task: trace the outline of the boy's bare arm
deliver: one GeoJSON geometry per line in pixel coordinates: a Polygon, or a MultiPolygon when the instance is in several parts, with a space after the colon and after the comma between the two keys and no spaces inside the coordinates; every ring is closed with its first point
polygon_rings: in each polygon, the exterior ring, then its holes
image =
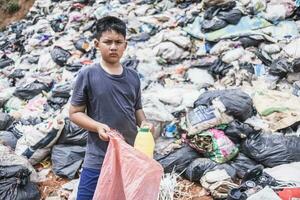
{"type": "Polygon", "coordinates": [[[91,118],[85,113],[86,107],[85,105],[81,106],[76,106],[70,105],[69,114],[70,120],[82,128],[92,132],[97,132],[99,135],[100,139],[107,141],[108,139],[108,135],[107,137],[106,131],[109,131],[110,129],[107,125],[96,121],[91,118]]]}
{"type": "Polygon", "coordinates": [[[140,127],[141,126],[143,121],[146,122],[146,117],[144,113],[143,109],[138,109],[140,110],[136,110],[135,114],[137,125],[140,127]]]}

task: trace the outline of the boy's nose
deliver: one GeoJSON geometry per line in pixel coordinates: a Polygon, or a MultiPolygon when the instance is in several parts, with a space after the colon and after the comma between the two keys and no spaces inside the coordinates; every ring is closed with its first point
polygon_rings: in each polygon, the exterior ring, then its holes
{"type": "Polygon", "coordinates": [[[117,46],[115,42],[114,42],[110,45],[110,49],[117,49],[117,46]]]}

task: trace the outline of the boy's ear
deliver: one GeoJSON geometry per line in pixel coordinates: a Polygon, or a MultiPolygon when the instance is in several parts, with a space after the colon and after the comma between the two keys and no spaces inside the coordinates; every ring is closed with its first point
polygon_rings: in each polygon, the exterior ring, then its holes
{"type": "Polygon", "coordinates": [[[93,41],[94,43],[94,45],[97,49],[99,46],[99,41],[96,39],[94,39],[93,41]]]}

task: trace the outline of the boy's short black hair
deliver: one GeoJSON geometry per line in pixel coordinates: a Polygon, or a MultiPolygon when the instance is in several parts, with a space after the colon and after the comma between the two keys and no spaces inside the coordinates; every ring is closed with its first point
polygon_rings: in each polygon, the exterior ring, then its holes
{"type": "Polygon", "coordinates": [[[95,35],[97,39],[101,39],[99,38],[101,37],[103,32],[108,31],[114,31],[120,34],[122,34],[126,39],[126,24],[120,19],[116,17],[112,16],[107,16],[98,20],[96,24],[96,35],[95,35]]]}

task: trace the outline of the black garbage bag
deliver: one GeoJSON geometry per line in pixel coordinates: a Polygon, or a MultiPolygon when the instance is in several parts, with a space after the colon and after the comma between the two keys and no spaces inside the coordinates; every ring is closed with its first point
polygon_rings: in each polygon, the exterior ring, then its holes
{"type": "Polygon", "coordinates": [[[163,166],[165,174],[166,173],[171,173],[173,170],[173,168],[176,172],[180,173],[187,168],[188,165],[195,159],[200,157],[198,153],[193,149],[186,144],[184,144],[183,147],[172,152],[167,155],[163,155],[155,154],[154,159],[156,160],[163,166]]]}
{"type": "Polygon", "coordinates": [[[232,9],[234,10],[219,12],[217,16],[221,19],[225,21],[229,24],[233,24],[236,25],[240,20],[242,16],[242,12],[241,11],[237,9],[232,9]]]}
{"type": "Polygon", "coordinates": [[[63,84],[59,84],[55,85],[53,89],[52,90],[52,97],[57,97],[68,98],[70,97],[71,85],[70,83],[65,83],[63,84]]]}
{"type": "Polygon", "coordinates": [[[237,157],[232,160],[231,160],[229,164],[234,168],[236,169],[238,177],[242,179],[248,170],[253,168],[259,164],[255,161],[249,158],[242,153],[239,153],[237,157]]]}
{"type": "Polygon", "coordinates": [[[71,121],[69,120],[71,119],[67,118],[65,120],[65,124],[61,134],[57,142],[57,144],[65,144],[76,145],[85,146],[87,141],[87,139],[88,131],[85,130],[81,128],[71,121]]]}
{"type": "Polygon", "coordinates": [[[237,173],[235,169],[231,166],[225,163],[223,164],[219,164],[215,162],[210,159],[206,158],[198,158],[189,164],[184,174],[186,178],[190,180],[191,181],[197,181],[199,182],[202,176],[205,175],[206,172],[218,169],[225,169],[228,174],[228,175],[234,179],[236,178],[237,173]]]}
{"type": "Polygon", "coordinates": [[[72,2],[76,3],[85,4],[85,5],[89,3],[91,0],[75,0],[72,2]]]}
{"type": "Polygon", "coordinates": [[[13,95],[20,98],[25,100],[29,100],[33,98],[37,95],[41,93],[44,91],[48,92],[50,90],[50,86],[49,86],[44,83],[40,82],[36,80],[37,81],[32,82],[28,84],[18,86],[14,92],[13,95]]]}
{"type": "Polygon", "coordinates": [[[65,27],[68,22],[68,16],[66,15],[60,15],[59,17],[55,19],[50,22],[51,28],[56,32],[62,32],[65,28],[65,27]]]}
{"type": "Polygon", "coordinates": [[[217,0],[206,0],[204,1],[203,2],[203,7],[204,9],[208,9],[210,7],[216,7],[224,11],[226,10],[230,10],[236,6],[236,2],[235,1],[231,1],[217,0]]]}
{"type": "Polygon", "coordinates": [[[292,63],[293,67],[292,65],[292,71],[296,73],[300,72],[300,58],[296,58],[298,59],[293,60],[293,65],[292,63]]]}
{"type": "Polygon", "coordinates": [[[13,116],[12,118],[9,114],[1,112],[0,113],[0,131],[2,130],[6,130],[12,123],[14,121],[13,116]]]}
{"type": "Polygon", "coordinates": [[[254,52],[257,57],[262,61],[264,65],[269,66],[272,64],[272,59],[268,54],[263,51],[259,50],[258,50],[254,52]]]}
{"type": "Polygon", "coordinates": [[[288,60],[283,58],[284,59],[279,58],[279,59],[274,60],[270,66],[269,73],[269,74],[281,77],[282,78],[286,76],[288,72],[293,72],[292,66],[293,66],[288,60]]]}
{"type": "Polygon", "coordinates": [[[0,50],[3,51],[3,50],[8,48],[12,45],[11,41],[8,41],[7,39],[5,40],[0,41],[0,50]]]}
{"type": "Polygon", "coordinates": [[[38,188],[35,184],[29,181],[29,179],[30,173],[28,169],[20,165],[12,165],[10,166],[0,166],[0,199],[3,200],[39,200],[40,196],[38,188]]]}
{"type": "Polygon", "coordinates": [[[246,62],[247,63],[244,63],[240,64],[240,69],[243,69],[252,74],[255,74],[254,65],[254,64],[246,62]]]}
{"type": "Polygon", "coordinates": [[[58,97],[49,97],[47,100],[47,102],[50,106],[56,110],[61,109],[63,105],[64,105],[68,102],[68,98],[58,97]]]}
{"type": "Polygon", "coordinates": [[[75,72],[81,69],[83,65],[80,63],[75,63],[71,64],[67,64],[65,68],[66,68],[66,70],[73,72],[75,72]]]}
{"type": "Polygon", "coordinates": [[[233,66],[232,64],[227,64],[222,61],[220,60],[222,59],[218,59],[209,67],[208,72],[215,78],[221,78],[225,76],[233,66]]]}
{"type": "Polygon", "coordinates": [[[55,46],[51,52],[51,54],[50,52],[52,58],[55,63],[62,67],[63,66],[67,63],[67,60],[71,57],[71,53],[68,51],[58,46],[55,46]]]}
{"type": "Polygon", "coordinates": [[[286,144],[287,146],[293,161],[294,162],[299,162],[300,160],[300,137],[294,136],[290,136],[286,137],[286,144]]]}
{"type": "Polygon", "coordinates": [[[266,167],[274,167],[283,164],[300,161],[300,147],[299,149],[300,141],[300,137],[292,136],[285,136],[281,134],[275,134],[277,133],[269,134],[265,133],[261,132],[262,133],[254,134],[252,135],[243,142],[241,152],[258,162],[259,164],[263,164],[266,167]]]}
{"type": "Polygon", "coordinates": [[[74,45],[76,49],[84,53],[88,52],[87,51],[88,48],[89,50],[89,43],[87,39],[85,38],[81,38],[75,42],[74,45]]]}
{"type": "Polygon", "coordinates": [[[137,34],[130,37],[129,40],[135,42],[143,42],[149,40],[151,38],[150,34],[146,32],[142,32],[142,33],[137,34]]]}
{"type": "Polygon", "coordinates": [[[90,18],[89,21],[88,21],[81,26],[82,32],[89,31],[90,31],[95,34],[96,27],[96,23],[95,19],[90,18]]]}
{"type": "Polygon", "coordinates": [[[250,96],[244,92],[238,89],[231,89],[227,90],[221,90],[207,91],[200,95],[200,96],[194,103],[194,108],[195,108],[201,105],[207,106],[207,107],[212,105],[212,101],[217,98],[223,103],[226,108],[226,113],[231,116],[240,121],[244,121],[250,117],[253,116],[254,112],[253,104],[252,100],[250,96]]]}
{"type": "MultiPolygon", "coordinates": [[[[23,58],[26,58],[26,61],[30,64],[38,64],[38,63],[40,56],[41,55],[31,55],[23,58]]],[[[23,63],[23,60],[22,61],[23,63]]]]}
{"type": "Polygon", "coordinates": [[[8,57],[4,54],[0,59],[0,69],[2,69],[15,63],[14,62],[11,58],[8,57]]]}
{"type": "Polygon", "coordinates": [[[21,69],[15,69],[12,73],[8,75],[8,78],[14,79],[18,78],[19,79],[24,77],[25,75],[25,70],[21,69]]]}
{"type": "Polygon", "coordinates": [[[220,8],[215,6],[212,6],[205,10],[204,15],[203,17],[205,18],[203,19],[210,20],[215,16],[217,15],[220,10],[220,8]]]}
{"type": "Polygon", "coordinates": [[[127,59],[122,62],[122,66],[124,67],[133,68],[131,69],[136,69],[140,62],[138,59],[134,58],[129,58],[127,59]]]}
{"type": "Polygon", "coordinates": [[[13,133],[8,131],[0,131],[0,143],[4,143],[3,144],[8,146],[12,148],[13,149],[15,149],[17,141],[17,139],[13,133]]]}
{"type": "Polygon", "coordinates": [[[251,47],[251,46],[256,47],[258,47],[261,42],[263,42],[263,40],[255,39],[248,36],[243,36],[245,37],[239,37],[238,41],[240,41],[240,42],[244,48],[251,47]]]}
{"type": "Polygon", "coordinates": [[[233,120],[235,121],[230,122],[227,127],[224,131],[224,132],[230,139],[232,141],[236,144],[239,144],[249,136],[253,134],[256,134],[257,132],[251,125],[244,123],[241,122],[237,120],[233,120]]]}
{"type": "Polygon", "coordinates": [[[191,181],[199,181],[206,171],[210,171],[211,170],[219,164],[215,162],[208,158],[197,158],[189,164],[184,174],[186,178],[190,180],[191,181]]]}
{"type": "Polygon", "coordinates": [[[66,177],[70,179],[74,179],[77,172],[80,168],[84,158],[85,152],[85,147],[72,145],[64,145],[58,144],[60,145],[55,145],[52,150],[51,157],[52,162],[53,166],[53,170],[55,174],[61,176],[66,177]]]}
{"type": "Polygon", "coordinates": [[[223,28],[229,24],[225,21],[221,19],[217,18],[214,18],[210,20],[203,20],[201,24],[201,30],[205,33],[210,32],[221,29],[222,28],[223,28]]]}

